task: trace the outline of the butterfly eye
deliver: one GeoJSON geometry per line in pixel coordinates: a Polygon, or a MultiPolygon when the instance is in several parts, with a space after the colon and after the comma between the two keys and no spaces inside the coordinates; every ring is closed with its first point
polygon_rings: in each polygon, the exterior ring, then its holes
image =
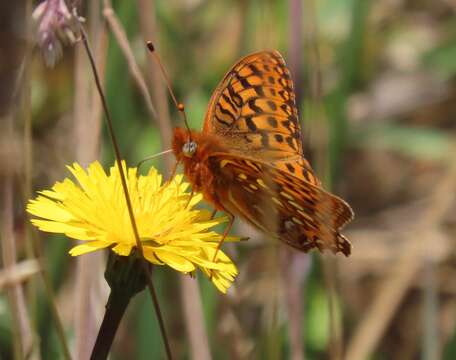
{"type": "Polygon", "coordinates": [[[187,142],[183,145],[182,151],[185,157],[192,157],[196,151],[197,147],[197,145],[195,142],[191,141],[187,142]]]}

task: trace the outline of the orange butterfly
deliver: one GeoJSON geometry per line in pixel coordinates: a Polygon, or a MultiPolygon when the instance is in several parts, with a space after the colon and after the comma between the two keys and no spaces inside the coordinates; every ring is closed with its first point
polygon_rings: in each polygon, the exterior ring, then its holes
{"type": "Polygon", "coordinates": [[[348,257],[351,251],[351,243],[339,232],[345,224],[351,221],[354,215],[350,206],[343,200],[325,191],[303,155],[300,129],[291,76],[282,57],[278,51],[263,51],[243,58],[227,73],[211,97],[202,132],[191,131],[180,128],[174,130],[173,151],[178,161],[183,163],[185,173],[194,191],[202,192],[204,198],[218,210],[226,212],[231,218],[225,232],[225,236],[231,227],[235,216],[239,216],[258,229],[278,239],[299,250],[306,252],[315,247],[320,250],[329,249],[334,253],[341,252],[348,257]]]}

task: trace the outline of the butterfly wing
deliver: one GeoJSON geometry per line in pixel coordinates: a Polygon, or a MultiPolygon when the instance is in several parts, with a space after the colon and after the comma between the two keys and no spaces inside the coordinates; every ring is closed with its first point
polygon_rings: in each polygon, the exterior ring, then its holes
{"type": "Polygon", "coordinates": [[[311,167],[303,155],[301,132],[291,76],[281,55],[275,51],[264,51],[244,57],[226,74],[212,96],[204,123],[202,135],[213,135],[223,143],[224,148],[229,149],[229,153],[211,153],[207,163],[215,183],[207,184],[203,191],[208,199],[216,198],[217,203],[233,214],[239,215],[259,229],[302,251],[307,251],[315,247],[321,250],[328,249],[335,253],[340,252],[348,256],[352,246],[339,230],[354,217],[351,208],[341,199],[323,190],[311,167]]]}
{"type": "MultiPolygon", "coordinates": [[[[216,89],[210,101],[202,132],[219,135],[233,153],[245,154],[247,150],[250,156],[263,160],[280,162],[279,166],[291,168],[298,163],[298,167],[311,169],[309,165],[303,158],[303,153],[300,126],[291,77],[283,58],[278,51],[264,51],[247,56],[242,59],[230,69],[216,89]]],[[[302,177],[302,173],[295,176],[302,177]]]]}
{"type": "Polygon", "coordinates": [[[333,253],[341,252],[348,257],[351,251],[351,246],[349,242],[340,232],[344,225],[353,219],[353,211],[345,201],[327,192],[321,188],[309,182],[298,178],[288,172],[260,161],[230,154],[214,154],[210,159],[211,166],[221,180],[215,190],[224,200],[224,205],[228,211],[238,214],[254,226],[293,247],[306,252],[314,247],[320,250],[330,249],[333,253]]]}
{"type": "Polygon", "coordinates": [[[291,77],[283,58],[278,51],[262,51],[245,57],[231,68],[216,89],[210,101],[203,128],[203,133],[216,134],[222,138],[225,145],[234,153],[241,155],[248,153],[251,157],[264,161],[270,162],[278,168],[291,173],[316,185],[320,185],[320,181],[316,178],[310,165],[303,155],[301,132],[291,77]]]}

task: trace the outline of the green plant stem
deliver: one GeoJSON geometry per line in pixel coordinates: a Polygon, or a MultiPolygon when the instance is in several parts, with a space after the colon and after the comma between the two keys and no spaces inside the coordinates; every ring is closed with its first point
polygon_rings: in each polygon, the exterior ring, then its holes
{"type": "Polygon", "coordinates": [[[100,360],[107,359],[108,355],[121,320],[132,297],[145,289],[147,282],[147,275],[143,272],[142,265],[142,259],[137,257],[135,253],[131,253],[130,256],[120,256],[110,251],[105,274],[105,278],[111,290],[107,303],[105,313],[94,347],[92,351],[91,360],[100,360]]]}
{"type": "Polygon", "coordinates": [[[120,292],[116,292],[112,291],[109,296],[104,317],[91,355],[91,360],[97,360],[106,359],[112,346],[113,340],[121,320],[130,301],[130,297],[126,296],[120,292]]]}
{"type": "Polygon", "coordinates": [[[155,289],[152,282],[151,277],[150,270],[146,261],[143,256],[143,250],[138,231],[129,194],[124,170],[122,164],[122,160],[119,147],[114,133],[113,124],[103,91],[91,50],[88,41],[87,35],[82,25],[80,25],[80,33],[83,44],[88,56],[96,85],[102,104],[105,115],[106,122],[108,126],[108,131],[114,150],[120,177],[126,201],[128,211],[136,243],[136,247],[138,251],[144,273],[146,277],[147,284],[153,303],[166,351],[167,357],[170,360],[172,359],[171,351],[165,328],[164,323],[155,289]]]}

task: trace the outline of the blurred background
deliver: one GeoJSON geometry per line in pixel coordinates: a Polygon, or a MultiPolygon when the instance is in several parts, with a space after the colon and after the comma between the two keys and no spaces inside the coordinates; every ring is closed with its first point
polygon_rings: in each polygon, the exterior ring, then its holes
{"type": "MultiPolygon", "coordinates": [[[[68,9],[75,5],[87,31],[108,100],[122,154],[132,167],[147,156],[169,147],[173,126],[182,124],[157,68],[145,47],[145,40],[153,40],[178,97],[185,105],[192,128],[200,129],[213,90],[229,68],[242,56],[263,49],[277,49],[284,55],[295,81],[306,156],[327,188],[350,202],[357,217],[343,232],[354,244],[350,258],[316,253],[302,254],[270,241],[238,221],[232,233],[251,237],[248,242],[224,245],[238,266],[240,274],[226,296],[220,294],[205,277],[193,280],[162,267],[155,268],[153,275],[175,359],[420,359],[456,359],[456,209],[454,195],[456,191],[456,0],[194,0],[82,1],[68,2],[68,9]]],[[[74,358],[87,359],[95,340],[108,293],[103,277],[106,254],[102,253],[73,258],[67,252],[74,242],[64,237],[36,233],[31,229],[23,207],[36,190],[45,188],[69,175],[64,165],[76,162],[86,165],[97,158],[110,167],[114,158],[87,58],[81,43],[74,40],[74,23],[62,0],[48,1],[34,12],[40,1],[1,2],[0,8],[0,183],[1,189],[0,358],[65,358],[60,335],[64,334],[74,358]],[[56,309],[61,318],[61,332],[53,314],[56,309]]],[[[145,291],[133,298],[116,337],[111,359],[153,359],[166,357],[149,295],[145,291]]],[[[175,162],[171,155],[152,163],[166,173],[175,162]]]]}

